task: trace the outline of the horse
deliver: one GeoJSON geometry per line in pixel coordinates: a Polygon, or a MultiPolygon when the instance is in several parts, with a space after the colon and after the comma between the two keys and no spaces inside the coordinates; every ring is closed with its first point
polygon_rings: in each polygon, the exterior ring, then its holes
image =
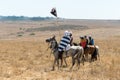
{"type": "MultiPolygon", "coordinates": [[[[69,46],[69,50],[68,50],[64,52],[62,58],[63,56],[63,61],[61,58],[61,66],[64,59],[66,66],[67,66],[66,58],[68,57],[72,57],[72,65],[70,69],[71,70],[75,64],[75,60],[77,60],[78,64],[78,70],[80,66],[80,62],[83,60],[83,64],[84,66],[84,62],[83,57],[84,59],[84,51],[82,47],[80,46],[69,46]]],[[[54,61],[52,70],[54,70],[55,66],[56,61],[57,62],[58,70],[59,68],[59,57],[58,44],[55,38],[56,37],[51,37],[53,38],[45,39],[47,40],[45,41],[50,43],[50,47],[53,52],[54,56],[54,61]]]]}
{"type": "MultiPolygon", "coordinates": [[[[98,56],[100,60],[99,51],[99,47],[96,45],[87,45],[87,46],[84,50],[85,60],[88,61],[88,55],[92,55],[91,56],[90,62],[96,61],[98,56]]],[[[80,44],[74,43],[72,44],[77,45],[78,45],[80,44]]]]}

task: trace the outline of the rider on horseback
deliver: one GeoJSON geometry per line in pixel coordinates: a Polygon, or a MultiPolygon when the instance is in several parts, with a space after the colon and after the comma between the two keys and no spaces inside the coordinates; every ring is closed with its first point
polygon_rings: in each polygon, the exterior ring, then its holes
{"type": "Polygon", "coordinates": [[[81,46],[85,49],[87,47],[87,43],[86,39],[82,36],[79,38],[81,39],[80,42],[80,46],[81,46]]]}
{"type": "Polygon", "coordinates": [[[89,41],[88,45],[94,45],[94,40],[90,35],[89,37],[89,41]]]}
{"type": "Polygon", "coordinates": [[[71,34],[73,34],[67,31],[66,32],[65,30],[64,35],[61,40],[58,46],[59,56],[60,59],[62,59],[62,55],[64,51],[65,51],[68,44],[70,44],[71,38],[71,34]]]}

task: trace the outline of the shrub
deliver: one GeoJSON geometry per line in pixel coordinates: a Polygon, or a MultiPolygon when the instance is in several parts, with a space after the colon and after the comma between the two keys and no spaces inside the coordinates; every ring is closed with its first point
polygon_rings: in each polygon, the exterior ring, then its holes
{"type": "Polygon", "coordinates": [[[35,33],[30,33],[30,35],[35,35],[35,33]]]}
{"type": "Polygon", "coordinates": [[[24,36],[21,34],[16,35],[19,37],[24,36]]]}

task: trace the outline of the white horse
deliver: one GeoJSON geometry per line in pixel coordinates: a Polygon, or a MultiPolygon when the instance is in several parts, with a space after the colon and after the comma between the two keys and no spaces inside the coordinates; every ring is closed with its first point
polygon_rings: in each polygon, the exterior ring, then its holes
{"type": "MultiPolygon", "coordinates": [[[[84,59],[84,51],[82,47],[80,46],[68,46],[66,49],[65,53],[63,54],[63,59],[62,58],[61,61],[61,66],[63,61],[64,58],[64,60],[67,66],[66,57],[72,57],[72,65],[70,69],[72,69],[75,63],[75,60],[77,60],[78,64],[78,70],[80,66],[80,62],[83,60],[83,65],[84,63],[83,57],[84,59]]],[[[59,68],[59,56],[58,45],[56,40],[55,37],[51,38],[50,38],[45,41],[50,43],[50,47],[53,51],[54,57],[54,61],[52,70],[54,70],[55,66],[56,61],[57,62],[58,70],[59,68]]]]}

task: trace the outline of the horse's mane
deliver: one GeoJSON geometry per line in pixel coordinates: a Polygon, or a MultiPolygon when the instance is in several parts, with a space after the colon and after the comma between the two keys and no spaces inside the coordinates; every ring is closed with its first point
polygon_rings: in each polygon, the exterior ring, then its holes
{"type": "Polygon", "coordinates": [[[74,42],[73,43],[74,46],[77,46],[80,45],[74,42]]]}
{"type": "Polygon", "coordinates": [[[58,43],[56,39],[54,39],[56,44],[55,47],[56,48],[58,48],[58,43]]]}

